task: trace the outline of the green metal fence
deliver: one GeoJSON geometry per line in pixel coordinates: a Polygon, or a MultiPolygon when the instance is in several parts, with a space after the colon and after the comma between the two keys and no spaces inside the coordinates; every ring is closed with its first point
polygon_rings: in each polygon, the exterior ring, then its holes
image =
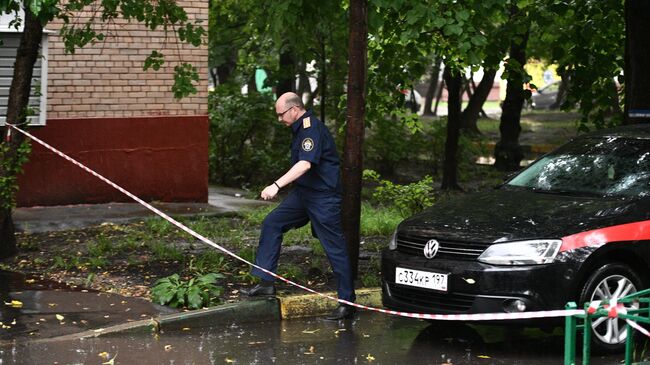
{"type": "MultiPolygon", "coordinates": [[[[565,322],[565,338],[564,361],[565,365],[576,365],[576,357],[577,335],[579,331],[583,331],[582,358],[582,365],[588,365],[590,361],[592,328],[591,326],[592,320],[601,317],[615,316],[608,302],[601,302],[595,310],[589,311],[589,303],[585,303],[585,314],[580,314],[566,317],[565,322]]],[[[627,308],[625,313],[620,311],[615,314],[617,318],[645,324],[650,323],[650,289],[646,289],[626,296],[617,300],[617,303],[621,303],[627,308]]],[[[633,332],[634,328],[626,322],[625,365],[632,365],[634,339],[633,332]]],[[[567,304],[566,309],[577,309],[576,303],[572,302],[567,304]]]]}

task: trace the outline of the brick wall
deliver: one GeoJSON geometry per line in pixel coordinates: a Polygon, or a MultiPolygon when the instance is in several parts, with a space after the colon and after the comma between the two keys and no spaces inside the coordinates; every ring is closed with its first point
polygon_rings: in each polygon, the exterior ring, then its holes
{"type": "MultiPolygon", "coordinates": [[[[49,62],[47,119],[62,118],[129,117],[165,115],[207,115],[207,76],[208,52],[206,44],[198,47],[182,44],[177,40],[174,32],[151,31],[137,22],[128,23],[119,19],[113,25],[98,24],[96,28],[109,36],[106,40],[77,50],[75,54],[66,54],[58,32],[62,23],[51,23],[46,28],[56,32],[49,35],[49,62]],[[180,100],[174,99],[171,89],[173,82],[173,68],[179,61],[192,63],[198,70],[200,78],[197,94],[180,100]],[[142,71],[144,59],[155,49],[165,54],[165,64],[157,71],[142,71]]],[[[202,26],[207,30],[208,22],[208,1],[181,1],[177,1],[188,13],[190,20],[203,20],[202,26]]],[[[81,16],[79,20],[88,19],[81,16]]]]}

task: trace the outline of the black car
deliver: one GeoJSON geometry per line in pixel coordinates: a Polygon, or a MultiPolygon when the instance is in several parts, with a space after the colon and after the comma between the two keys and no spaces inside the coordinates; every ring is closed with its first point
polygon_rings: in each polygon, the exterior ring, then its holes
{"type": "MultiPolygon", "coordinates": [[[[647,288],[650,280],[650,123],[601,131],[581,136],[539,159],[496,189],[444,201],[400,223],[387,249],[382,254],[383,304],[390,309],[414,312],[449,314],[535,311],[561,309],[571,300],[580,303],[619,297],[647,288]]],[[[599,318],[592,323],[595,345],[604,350],[620,350],[625,343],[625,326],[617,319],[599,318]]]]}

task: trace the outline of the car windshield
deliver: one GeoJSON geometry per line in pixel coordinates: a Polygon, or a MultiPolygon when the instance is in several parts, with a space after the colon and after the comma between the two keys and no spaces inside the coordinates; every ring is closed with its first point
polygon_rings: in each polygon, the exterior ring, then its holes
{"type": "Polygon", "coordinates": [[[506,183],[505,187],[522,187],[541,192],[571,194],[579,195],[639,197],[650,196],[650,140],[609,137],[607,138],[587,138],[566,145],[554,152],[543,157],[506,183]]]}

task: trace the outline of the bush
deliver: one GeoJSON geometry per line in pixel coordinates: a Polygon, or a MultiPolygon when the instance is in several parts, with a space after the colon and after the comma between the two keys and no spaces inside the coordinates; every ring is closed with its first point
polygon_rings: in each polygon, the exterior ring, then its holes
{"type": "Polygon", "coordinates": [[[364,142],[364,149],[365,157],[371,164],[376,166],[380,173],[384,175],[392,175],[400,163],[404,161],[417,159],[424,151],[425,141],[425,137],[421,132],[421,126],[417,118],[402,116],[404,117],[391,117],[381,118],[372,122],[366,138],[364,142]]]}
{"type": "Polygon", "coordinates": [[[403,217],[407,217],[419,212],[433,204],[433,198],[432,194],[433,190],[433,180],[429,175],[417,182],[405,185],[395,184],[387,180],[382,180],[377,172],[370,170],[363,170],[364,179],[370,180],[380,184],[374,189],[373,198],[377,203],[384,205],[393,205],[398,209],[403,217]]]}
{"type": "Polygon", "coordinates": [[[152,289],[152,300],[157,303],[163,305],[168,305],[175,308],[184,307],[191,309],[197,309],[214,305],[219,303],[219,297],[223,291],[223,288],[215,285],[218,279],[223,278],[223,275],[214,273],[208,274],[193,278],[188,281],[181,280],[178,274],[174,274],[165,278],[158,280],[152,289]]]}
{"type": "Polygon", "coordinates": [[[288,169],[290,160],[288,145],[291,139],[291,132],[278,121],[274,111],[274,102],[272,96],[264,94],[256,94],[242,95],[239,91],[222,85],[209,95],[210,138],[209,149],[210,180],[215,183],[230,186],[257,186],[267,184],[288,169]]]}

